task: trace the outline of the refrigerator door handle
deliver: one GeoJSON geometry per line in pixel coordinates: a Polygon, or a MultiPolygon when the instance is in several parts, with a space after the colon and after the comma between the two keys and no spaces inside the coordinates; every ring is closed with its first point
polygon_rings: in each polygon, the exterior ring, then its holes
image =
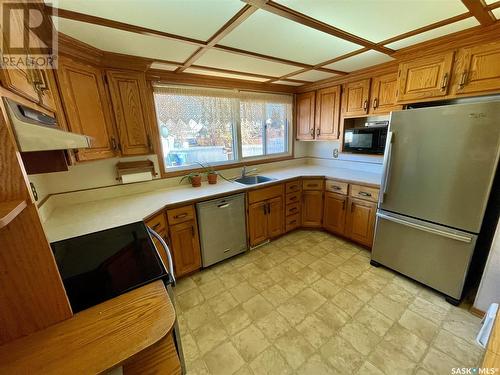
{"type": "Polygon", "coordinates": [[[393,132],[389,131],[387,134],[386,149],[383,162],[384,167],[382,177],[383,175],[381,186],[380,203],[383,203],[384,199],[384,196],[387,190],[388,181],[388,177],[390,169],[391,156],[392,150],[392,144],[393,132]]]}
{"type": "Polygon", "coordinates": [[[381,212],[377,212],[376,216],[379,218],[394,222],[399,224],[423,231],[441,236],[466,243],[471,243],[473,239],[470,237],[449,232],[441,230],[427,226],[412,222],[401,219],[390,215],[385,214],[381,212]]]}

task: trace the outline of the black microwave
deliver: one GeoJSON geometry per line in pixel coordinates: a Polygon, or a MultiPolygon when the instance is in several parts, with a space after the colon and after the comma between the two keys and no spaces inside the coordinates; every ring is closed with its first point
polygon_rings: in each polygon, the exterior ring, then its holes
{"type": "Polygon", "coordinates": [[[347,152],[369,154],[383,154],[384,152],[388,128],[387,126],[369,126],[371,127],[345,129],[343,141],[343,151],[347,152]]]}

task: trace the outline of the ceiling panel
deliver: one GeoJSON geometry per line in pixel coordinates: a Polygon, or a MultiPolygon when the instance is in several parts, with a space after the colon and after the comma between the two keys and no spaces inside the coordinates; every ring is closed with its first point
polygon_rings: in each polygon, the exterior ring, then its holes
{"type": "Polygon", "coordinates": [[[165,60],[170,60],[178,62],[182,62],[190,56],[195,51],[197,47],[184,43],[173,41],[158,37],[148,36],[90,24],[66,19],[58,19],[55,23],[57,29],[61,32],[83,42],[105,51],[165,60]]]}
{"type": "Polygon", "coordinates": [[[441,0],[437,1],[419,0],[325,0],[306,1],[302,0],[277,0],[277,2],[312,17],[336,27],[374,42],[379,42],[401,34],[468,11],[460,0],[441,0]]]}
{"type": "Polygon", "coordinates": [[[337,76],[339,76],[336,74],[328,73],[320,71],[314,70],[310,70],[312,71],[307,71],[293,76],[287,77],[291,79],[296,79],[310,81],[315,81],[330,78],[337,76]]]}
{"type": "Polygon", "coordinates": [[[350,52],[360,47],[356,44],[351,43],[297,23],[284,18],[262,10],[258,10],[227,36],[221,40],[220,44],[237,48],[311,64],[318,63],[350,52]]]}
{"type": "Polygon", "coordinates": [[[498,8],[493,10],[492,11],[493,14],[497,20],[500,20],[500,8],[498,8]]]}
{"type": "Polygon", "coordinates": [[[143,0],[139,1],[125,0],[45,0],[46,3],[51,3],[56,7],[140,26],[199,39],[206,40],[211,36],[244,6],[242,2],[231,0],[192,0],[188,1],[170,0],[143,0]]]}
{"type": "Polygon", "coordinates": [[[234,74],[219,72],[210,71],[202,69],[190,68],[189,68],[184,71],[187,73],[199,74],[220,77],[238,79],[255,81],[262,82],[269,80],[266,78],[251,77],[249,76],[234,74]]]}
{"type": "Polygon", "coordinates": [[[174,65],[157,62],[153,62],[150,67],[150,69],[158,69],[170,71],[173,71],[177,69],[177,66],[174,65]]]}
{"type": "Polygon", "coordinates": [[[485,0],[485,3],[489,5],[494,3],[498,1],[499,0],[485,0]]]}
{"type": "Polygon", "coordinates": [[[382,53],[375,51],[371,50],[351,57],[325,66],[324,67],[338,70],[348,72],[350,72],[365,68],[386,62],[394,60],[394,59],[382,53]]]}
{"type": "Polygon", "coordinates": [[[281,76],[300,69],[295,66],[279,63],[272,62],[264,60],[216,50],[210,50],[202,56],[196,61],[196,65],[206,66],[225,69],[241,71],[249,73],[253,73],[274,76],[281,76]]]}
{"type": "Polygon", "coordinates": [[[294,86],[302,86],[303,84],[304,83],[293,82],[281,80],[279,80],[271,83],[276,84],[278,84],[294,86]]]}
{"type": "Polygon", "coordinates": [[[387,45],[387,47],[394,49],[400,49],[412,45],[436,38],[456,32],[479,25],[479,23],[474,17],[470,17],[470,18],[460,21],[435,29],[407,38],[401,40],[387,45]]]}

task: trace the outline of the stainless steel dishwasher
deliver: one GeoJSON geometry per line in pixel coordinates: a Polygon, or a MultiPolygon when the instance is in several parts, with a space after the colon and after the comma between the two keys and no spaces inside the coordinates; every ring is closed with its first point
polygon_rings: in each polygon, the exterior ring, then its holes
{"type": "Polygon", "coordinates": [[[202,260],[203,268],[211,265],[247,250],[245,202],[245,194],[244,193],[199,203],[196,205],[197,211],[201,246],[202,260]]]}

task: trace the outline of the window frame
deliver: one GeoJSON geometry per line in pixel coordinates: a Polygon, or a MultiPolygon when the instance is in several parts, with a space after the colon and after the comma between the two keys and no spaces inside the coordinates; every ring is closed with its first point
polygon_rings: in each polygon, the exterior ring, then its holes
{"type": "MultiPolygon", "coordinates": [[[[210,166],[215,170],[220,170],[236,168],[246,165],[262,164],[294,159],[294,127],[295,101],[292,95],[290,106],[290,117],[287,121],[287,126],[285,127],[286,151],[281,153],[267,154],[267,144],[262,145],[266,154],[262,155],[243,157],[242,148],[240,107],[239,108],[240,99],[234,101],[235,120],[232,125],[233,137],[234,160],[230,160],[217,162],[209,162],[210,166]]],[[[152,84],[152,102],[155,113],[155,125],[158,144],[158,151],[156,154],[159,160],[160,172],[162,177],[171,177],[180,176],[190,172],[202,171],[204,169],[195,164],[169,167],[165,164],[159,124],[159,119],[156,110],[154,87],[152,84]]],[[[267,126],[264,126],[263,137],[263,142],[267,142],[267,126]]],[[[287,102],[282,104],[288,105],[287,102]]],[[[284,93],[277,93],[282,95],[284,93]]]]}

